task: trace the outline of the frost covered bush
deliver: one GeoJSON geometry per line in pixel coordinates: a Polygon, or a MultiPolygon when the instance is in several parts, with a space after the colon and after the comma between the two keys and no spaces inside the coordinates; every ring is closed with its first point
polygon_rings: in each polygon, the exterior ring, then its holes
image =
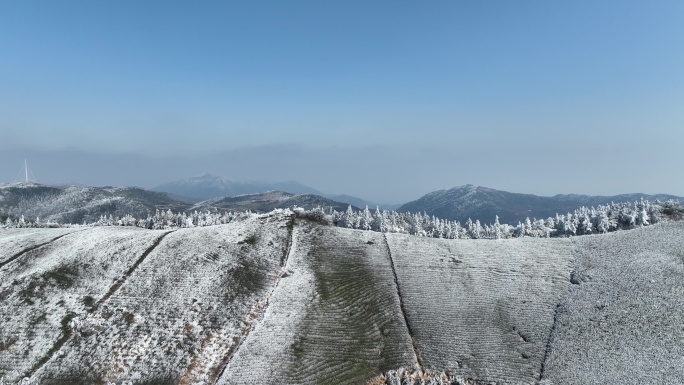
{"type": "Polygon", "coordinates": [[[445,372],[440,373],[427,371],[414,370],[401,368],[401,369],[390,371],[367,382],[366,385],[466,385],[466,382],[457,377],[453,377],[445,372]]]}
{"type": "MultiPolygon", "coordinates": [[[[27,377],[23,378],[23,379],[16,383],[16,385],[38,385],[37,382],[34,381],[27,377]]],[[[14,385],[13,383],[7,382],[4,381],[4,378],[0,378],[0,385],[14,385]]]]}
{"type": "Polygon", "coordinates": [[[104,331],[106,327],[101,319],[96,319],[83,316],[84,317],[74,318],[69,322],[68,326],[74,331],[79,332],[83,336],[87,336],[98,333],[104,331]]]}
{"type": "Polygon", "coordinates": [[[679,220],[684,219],[684,208],[678,202],[672,201],[669,201],[662,203],[662,214],[670,219],[675,220],[679,220]]]}
{"type": "Polygon", "coordinates": [[[317,207],[311,210],[305,210],[302,208],[294,207],[293,211],[296,217],[300,218],[304,218],[327,225],[333,225],[333,219],[332,215],[326,214],[324,209],[317,207]]]}

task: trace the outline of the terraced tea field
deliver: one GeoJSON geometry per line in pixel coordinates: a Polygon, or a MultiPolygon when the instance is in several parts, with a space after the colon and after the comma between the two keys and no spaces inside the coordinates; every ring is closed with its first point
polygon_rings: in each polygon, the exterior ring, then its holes
{"type": "Polygon", "coordinates": [[[412,327],[418,350],[426,368],[440,371],[445,370],[462,377],[497,383],[534,383],[539,380],[547,342],[553,324],[555,307],[568,286],[574,253],[570,239],[548,239],[543,242],[532,238],[500,240],[472,240],[468,242],[454,242],[446,240],[432,240],[428,242],[415,242],[411,236],[387,234],[388,241],[396,267],[398,280],[406,307],[407,317],[412,327]]]}
{"type": "Polygon", "coordinates": [[[156,231],[121,227],[0,230],[0,377],[12,384],[27,376],[39,384],[98,384],[130,382],[139,384],[363,384],[387,372],[401,368],[442,372],[478,384],[538,384],[542,379],[553,384],[684,384],[684,327],[684,223],[670,223],[611,234],[563,239],[445,240],[329,227],[285,214],[256,216],[224,225],[171,231],[156,231]]]}
{"type": "Polygon", "coordinates": [[[401,311],[388,253],[382,234],[364,231],[352,231],[331,227],[303,225],[296,227],[293,252],[288,264],[288,276],[283,279],[271,298],[271,303],[264,319],[249,337],[233,363],[219,383],[226,384],[281,383],[298,384],[360,384],[380,373],[398,367],[414,365],[415,361],[410,339],[401,311]]]}

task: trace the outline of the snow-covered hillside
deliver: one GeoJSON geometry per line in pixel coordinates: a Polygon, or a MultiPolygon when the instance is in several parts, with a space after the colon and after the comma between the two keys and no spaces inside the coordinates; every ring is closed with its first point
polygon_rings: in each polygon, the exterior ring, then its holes
{"type": "Polygon", "coordinates": [[[684,383],[684,223],[678,222],[632,231],[619,232],[602,236],[577,237],[571,240],[577,253],[573,269],[573,284],[559,304],[556,326],[552,335],[549,353],[545,365],[545,376],[554,384],[657,384],[678,385],[684,383]]]}
{"type": "Polygon", "coordinates": [[[446,370],[453,381],[469,379],[472,383],[535,384],[600,384],[684,384],[682,365],[684,299],[684,222],[669,222],[627,231],[565,239],[524,238],[489,240],[447,240],[333,227],[292,217],[287,210],[267,215],[243,216],[225,225],[164,231],[124,227],[88,227],[68,229],[0,229],[0,376],[13,385],[26,375],[39,384],[117,383],[150,384],[338,384],[391,383],[380,375],[402,368],[439,373],[446,370]]]}
{"type": "Polygon", "coordinates": [[[429,215],[443,219],[464,222],[470,219],[488,223],[492,222],[497,215],[502,223],[509,223],[514,224],[519,221],[523,222],[528,218],[544,219],[569,212],[583,206],[587,207],[625,202],[633,202],[642,199],[653,201],[681,200],[682,198],[671,195],[626,194],[611,196],[593,196],[572,194],[566,195],[558,195],[550,197],[508,192],[480,186],[466,185],[448,189],[433,191],[416,200],[406,203],[398,208],[398,212],[425,212],[429,215]]]}
{"type": "Polygon", "coordinates": [[[75,223],[79,224],[84,222],[91,223],[98,220],[101,215],[111,215],[121,217],[127,215],[142,217],[153,215],[158,208],[169,209],[177,211],[187,208],[186,204],[172,199],[163,194],[133,187],[105,187],[61,186],[50,186],[31,183],[19,183],[21,184],[0,185],[0,218],[8,216],[17,219],[23,216],[28,220],[35,221],[38,217],[43,222],[75,223]]]}
{"type": "Polygon", "coordinates": [[[291,208],[295,206],[310,209],[318,206],[343,211],[350,205],[312,194],[301,194],[297,195],[280,191],[271,191],[264,193],[215,198],[191,204],[175,200],[163,193],[128,187],[47,186],[34,183],[18,183],[7,185],[0,185],[0,227],[8,220],[16,224],[22,217],[33,224],[38,221],[43,225],[49,222],[63,224],[91,224],[100,220],[101,216],[117,219],[125,217],[132,217],[143,220],[152,216],[159,211],[166,212],[170,210],[177,213],[211,212],[217,213],[253,211],[265,213],[280,208],[291,208]]]}
{"type": "Polygon", "coordinates": [[[18,257],[22,253],[33,247],[36,247],[45,244],[74,231],[78,230],[78,228],[59,228],[47,230],[45,229],[25,229],[12,228],[0,230],[0,267],[9,262],[14,258],[18,257]]]}
{"type": "MultiPolygon", "coordinates": [[[[55,239],[37,248],[27,247],[24,252],[0,268],[0,279],[2,303],[0,314],[3,326],[0,335],[3,347],[0,351],[0,377],[4,375],[11,378],[32,373],[54,354],[60,344],[65,342],[69,321],[86,313],[134,263],[136,258],[163,233],[138,229],[95,228],[58,237],[64,231],[48,229],[41,230],[43,238],[55,239]]],[[[0,252],[2,260],[8,260],[4,247],[0,252]]],[[[3,235],[2,240],[12,236],[3,235]]]]}
{"type": "Polygon", "coordinates": [[[424,367],[435,370],[445,370],[463,377],[498,383],[533,383],[539,379],[548,336],[553,324],[555,306],[568,287],[573,256],[572,243],[567,239],[554,239],[542,240],[531,238],[503,240],[472,240],[464,243],[438,239],[416,243],[410,235],[388,234],[388,239],[407,313],[424,367]]]}
{"type": "Polygon", "coordinates": [[[401,312],[387,247],[382,234],[303,224],[295,227],[294,248],[288,263],[288,274],[274,292],[264,319],[253,331],[219,383],[232,384],[280,383],[285,384],[361,384],[380,373],[393,368],[413,365],[415,360],[410,337],[401,312]]]}
{"type": "Polygon", "coordinates": [[[279,191],[270,191],[265,193],[241,195],[239,196],[215,198],[206,201],[200,202],[191,207],[188,211],[213,211],[217,210],[226,211],[238,211],[269,212],[275,209],[285,209],[295,207],[295,206],[307,209],[311,209],[317,207],[331,208],[340,211],[347,209],[349,205],[347,203],[337,202],[319,195],[309,194],[301,194],[297,195],[290,193],[279,191]]]}

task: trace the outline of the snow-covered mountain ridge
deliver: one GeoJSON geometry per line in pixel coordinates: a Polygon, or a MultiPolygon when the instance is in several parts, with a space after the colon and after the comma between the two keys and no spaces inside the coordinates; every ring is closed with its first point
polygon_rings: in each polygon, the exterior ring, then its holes
{"type": "Polygon", "coordinates": [[[38,216],[44,221],[50,220],[54,222],[65,223],[90,223],[95,221],[103,214],[118,216],[133,215],[140,217],[153,214],[158,209],[170,209],[177,211],[185,209],[187,204],[170,198],[164,194],[133,187],[96,187],[74,186],[52,186],[33,183],[20,183],[0,186],[0,219],[25,217],[34,221],[38,216]]]}
{"type": "Polygon", "coordinates": [[[349,205],[316,195],[306,194],[293,194],[276,191],[259,194],[244,195],[231,198],[218,198],[193,204],[177,200],[163,193],[132,187],[96,187],[74,186],[52,186],[32,183],[0,185],[0,221],[5,222],[8,217],[15,222],[23,216],[32,222],[39,218],[43,222],[51,221],[64,224],[69,223],[76,224],[97,222],[101,216],[146,218],[154,215],[157,211],[192,212],[197,210],[216,212],[251,210],[257,212],[268,212],[274,209],[297,206],[309,209],[318,206],[333,207],[341,211],[349,205]]]}
{"type": "MultiPolygon", "coordinates": [[[[283,209],[287,208],[298,207],[308,208],[319,207],[331,208],[340,211],[346,210],[350,204],[335,201],[319,195],[311,194],[296,194],[280,191],[269,191],[264,193],[239,195],[234,197],[223,197],[210,199],[193,205],[189,210],[192,211],[216,210],[242,211],[249,210],[255,212],[267,212],[279,208],[283,209]]],[[[353,207],[357,210],[360,208],[353,207]]]]}
{"type": "Polygon", "coordinates": [[[293,195],[299,195],[318,196],[357,207],[363,207],[368,206],[372,208],[379,207],[385,209],[394,209],[400,205],[381,204],[344,194],[325,194],[318,190],[295,181],[268,182],[252,181],[234,181],[224,177],[207,173],[201,175],[167,183],[157,186],[152,190],[166,193],[175,198],[191,203],[215,199],[264,194],[274,191],[278,191],[293,195]]]}
{"type": "Polygon", "coordinates": [[[632,202],[644,199],[652,201],[661,200],[682,200],[681,197],[664,194],[651,195],[643,194],[624,194],[612,196],[595,196],[571,194],[547,197],[530,194],[513,193],[474,185],[465,185],[448,189],[439,190],[429,193],[414,201],[406,203],[398,208],[398,212],[425,212],[429,215],[448,220],[457,220],[463,223],[468,219],[479,220],[484,223],[493,222],[496,215],[502,222],[511,223],[523,222],[528,218],[544,219],[569,212],[583,206],[587,207],[625,202],[632,202]]]}
{"type": "MultiPolygon", "coordinates": [[[[0,221],[5,221],[8,216],[15,220],[23,216],[28,220],[35,221],[37,217],[42,220],[63,223],[94,223],[103,215],[121,217],[131,215],[137,218],[144,218],[154,214],[158,210],[171,210],[175,212],[212,211],[245,211],[267,212],[277,208],[291,208],[295,206],[310,209],[319,206],[325,209],[332,208],[339,212],[345,211],[350,201],[356,211],[364,208],[366,201],[347,196],[339,196],[341,200],[314,194],[298,194],[272,190],[256,194],[244,194],[237,196],[223,196],[199,202],[188,202],[163,193],[132,187],[49,186],[32,183],[0,184],[0,221]],[[353,201],[362,205],[357,207],[353,201]]],[[[671,195],[657,195],[625,194],[609,197],[578,195],[559,195],[552,197],[541,197],[529,194],[519,194],[468,185],[447,190],[435,191],[415,201],[402,205],[397,211],[403,213],[424,213],[442,220],[458,221],[463,225],[470,219],[474,222],[479,220],[481,224],[494,223],[497,214],[501,223],[516,225],[518,221],[525,223],[527,218],[541,220],[573,212],[581,207],[589,207],[624,202],[634,202],[644,198],[653,202],[657,200],[682,199],[671,195]]],[[[372,211],[376,206],[369,206],[372,211]]]]}
{"type": "Polygon", "coordinates": [[[676,384],[684,382],[680,367],[684,332],[679,326],[684,313],[684,222],[673,222],[601,235],[558,239],[446,240],[332,227],[294,217],[287,209],[268,214],[243,216],[225,225],[164,231],[124,227],[87,227],[63,229],[0,229],[0,377],[13,384],[26,375],[38,384],[148,383],[173,384],[334,384],[392,383],[379,375],[398,368],[448,373],[455,383],[537,384],[541,379],[553,384],[621,384],[630,381],[642,384],[676,384]]]}

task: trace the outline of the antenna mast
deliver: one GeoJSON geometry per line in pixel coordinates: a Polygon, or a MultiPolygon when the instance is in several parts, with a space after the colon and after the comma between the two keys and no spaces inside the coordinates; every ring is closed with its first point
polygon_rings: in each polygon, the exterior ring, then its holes
{"type": "Polygon", "coordinates": [[[29,168],[27,159],[25,157],[24,161],[24,165],[23,170],[20,168],[16,175],[17,176],[13,179],[13,183],[17,182],[18,183],[22,183],[22,181],[27,184],[33,182],[33,183],[37,183],[36,177],[35,176],[29,168]]]}

